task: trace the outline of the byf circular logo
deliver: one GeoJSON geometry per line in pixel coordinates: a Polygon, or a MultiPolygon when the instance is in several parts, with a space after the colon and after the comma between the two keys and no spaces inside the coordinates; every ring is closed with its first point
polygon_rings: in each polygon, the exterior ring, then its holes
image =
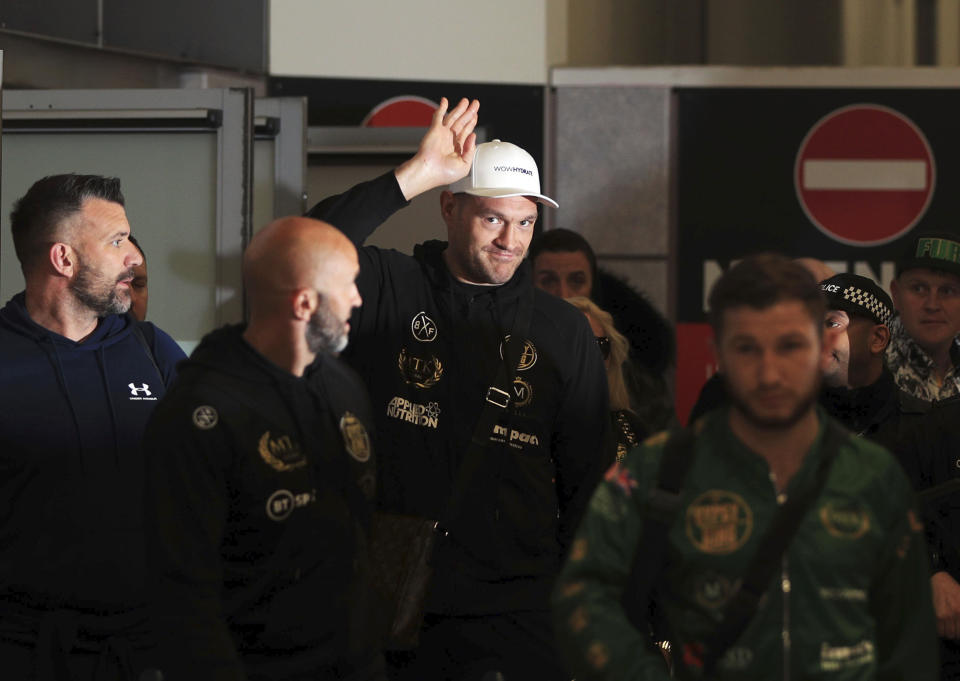
{"type": "Polygon", "coordinates": [[[411,320],[411,331],[414,338],[419,341],[424,342],[431,342],[436,339],[438,332],[435,322],[422,310],[411,320]]]}

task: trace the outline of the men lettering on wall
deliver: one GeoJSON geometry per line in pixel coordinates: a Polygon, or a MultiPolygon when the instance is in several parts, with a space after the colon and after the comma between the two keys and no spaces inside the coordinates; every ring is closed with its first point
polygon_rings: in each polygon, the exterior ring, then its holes
{"type": "Polygon", "coordinates": [[[960,394],[960,257],[960,237],[946,233],[925,233],[912,238],[909,252],[897,263],[897,277],[891,283],[891,292],[898,315],[890,322],[891,342],[887,352],[887,362],[900,388],[919,398],[930,401],[948,398],[960,394]]]}
{"type": "Polygon", "coordinates": [[[158,408],[146,431],[148,548],[155,579],[152,583],[153,612],[161,648],[157,663],[168,679],[381,679],[380,628],[373,624],[366,546],[375,481],[368,400],[359,378],[335,357],[346,346],[350,312],[361,302],[354,280],[358,271],[357,253],[348,239],[330,225],[304,218],[284,218],[259,231],[244,254],[243,273],[249,304],[249,325],[225,327],[208,334],[181,369],[180,379],[158,408]]]}
{"type": "Polygon", "coordinates": [[[386,217],[429,188],[451,184],[441,197],[441,215],[447,227],[448,242],[431,241],[417,246],[412,257],[370,247],[361,248],[359,287],[365,303],[351,321],[351,343],[344,358],[368,381],[377,420],[381,508],[434,519],[443,514],[482,409],[502,411],[490,432],[478,434],[483,455],[434,558],[435,569],[420,646],[413,659],[394,661],[397,678],[478,678],[498,670],[510,678],[563,679],[552,644],[547,595],[592,487],[605,465],[601,441],[608,421],[607,390],[602,358],[583,315],[566,303],[532,287],[530,268],[524,261],[537,217],[537,203],[557,205],[541,193],[536,163],[516,145],[496,141],[475,147],[476,104],[464,100],[449,113],[444,99],[416,155],[391,173],[319,203],[310,213],[339,227],[359,246],[386,217]],[[511,385],[491,390],[509,347],[518,349],[511,385]],[[516,332],[523,309],[529,310],[528,330],[516,332]]]}
{"type": "Polygon", "coordinates": [[[7,678],[53,678],[47,675],[69,673],[72,679],[92,679],[96,670],[137,669],[146,644],[142,511],[143,464],[140,441],[148,418],[174,376],[174,366],[184,355],[171,338],[149,323],[137,322],[127,314],[131,304],[130,285],[142,256],[132,244],[119,179],[74,174],[43,177],[16,203],[11,214],[13,241],[26,282],[25,291],[14,296],[0,312],[0,496],[4,510],[0,531],[4,548],[0,571],[0,659],[7,678]]]}
{"type": "Polygon", "coordinates": [[[640,579],[630,566],[636,551],[646,556],[652,547],[638,544],[660,517],[665,524],[662,568],[648,574],[662,611],[664,632],[672,643],[675,673],[678,678],[755,679],[761,678],[934,679],[938,676],[934,622],[920,519],[912,503],[913,493],[896,460],[884,449],[837,427],[816,403],[822,371],[831,349],[823,343],[824,303],[813,277],[783,256],[749,256],[722,276],[710,294],[710,319],[716,335],[717,352],[730,404],[707,413],[696,425],[676,503],[651,506],[666,493],[659,485],[667,435],[655,436],[610,470],[595,492],[555,592],[555,608],[561,645],[578,679],[669,678],[658,652],[646,646],[646,635],[629,622],[621,599],[630,579],[640,579]],[[795,513],[796,529],[783,534],[785,508],[795,513]],[[778,536],[788,538],[781,556],[770,547],[778,536]],[[756,586],[741,589],[754,573],[764,575],[756,586]],[[746,624],[741,631],[732,626],[738,618],[746,624]],[[733,640],[722,640],[729,631],[737,632],[733,640]]]}

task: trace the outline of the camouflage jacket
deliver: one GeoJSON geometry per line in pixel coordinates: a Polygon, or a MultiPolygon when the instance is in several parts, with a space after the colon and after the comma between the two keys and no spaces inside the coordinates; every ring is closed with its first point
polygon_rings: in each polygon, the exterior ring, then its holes
{"type": "MultiPolygon", "coordinates": [[[[939,676],[936,635],[922,531],[910,484],[889,452],[862,438],[848,437],[838,452],[821,493],[806,513],[751,623],[719,662],[714,677],[717,681],[767,679],[830,679],[838,681],[885,679],[935,680],[939,676]]],[[[679,509],[673,521],[656,587],[673,653],[674,675],[681,679],[702,679],[702,641],[718,624],[718,619],[782,502],[771,482],[768,463],[737,439],[729,428],[726,409],[717,409],[698,422],[694,458],[682,489],[679,509]]],[[[647,645],[647,636],[631,626],[620,602],[647,509],[645,500],[656,482],[666,434],[653,436],[613,466],[595,492],[553,595],[559,647],[577,681],[669,679],[659,652],[647,645]]],[[[788,496],[812,483],[821,456],[826,413],[818,408],[821,431],[786,490],[788,496]]]]}
{"type": "Polygon", "coordinates": [[[894,375],[898,387],[913,396],[926,401],[943,400],[960,394],[960,337],[956,338],[951,353],[954,366],[948,371],[942,383],[938,383],[934,370],[934,361],[907,333],[899,317],[894,317],[888,324],[891,334],[891,339],[886,352],[886,364],[894,375]]]}

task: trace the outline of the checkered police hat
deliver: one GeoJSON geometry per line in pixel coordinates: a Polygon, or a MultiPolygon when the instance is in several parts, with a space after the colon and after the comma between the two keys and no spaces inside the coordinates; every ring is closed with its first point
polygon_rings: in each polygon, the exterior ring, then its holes
{"type": "Polygon", "coordinates": [[[889,295],[871,279],[855,274],[841,273],[820,282],[820,287],[826,298],[828,308],[843,310],[852,315],[869,318],[880,324],[887,324],[892,315],[893,305],[889,295]]]}

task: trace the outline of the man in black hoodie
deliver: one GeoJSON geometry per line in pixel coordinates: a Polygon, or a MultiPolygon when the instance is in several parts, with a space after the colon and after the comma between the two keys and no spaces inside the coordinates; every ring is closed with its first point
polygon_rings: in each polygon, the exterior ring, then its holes
{"type": "Polygon", "coordinates": [[[147,419],[171,380],[183,353],[167,334],[126,314],[131,304],[130,284],[142,256],[132,244],[119,179],[71,174],[46,177],[36,182],[15,205],[11,214],[12,239],[27,285],[0,310],[0,509],[0,667],[4,678],[71,679],[88,681],[97,673],[134,672],[148,643],[145,634],[142,504],[143,466],[140,442],[147,419]]]}
{"type": "Polygon", "coordinates": [[[152,583],[153,616],[160,643],[158,665],[167,679],[217,681],[249,679],[345,679],[365,681],[383,678],[383,665],[372,615],[365,544],[375,486],[368,400],[360,380],[335,356],[346,344],[351,310],[362,302],[354,281],[358,271],[356,249],[339,231],[321,222],[304,218],[284,218],[269,225],[254,238],[244,254],[243,271],[249,306],[249,325],[222,328],[207,335],[182,368],[179,379],[155,412],[146,432],[148,556],[156,577],[152,583]]]}
{"type": "Polygon", "coordinates": [[[553,644],[548,595],[585,505],[609,458],[603,440],[609,422],[606,378],[601,354],[584,315],[565,302],[533,287],[527,255],[539,204],[557,205],[541,193],[537,165],[522,148],[497,140],[475,147],[476,104],[464,100],[448,113],[443,99],[415,156],[390,173],[319,203],[309,214],[337,225],[358,246],[391,214],[421,192],[452,182],[440,199],[441,216],[447,226],[448,242],[432,241],[416,246],[413,257],[372,247],[361,247],[358,286],[365,301],[351,321],[351,344],[345,356],[370,387],[377,428],[380,505],[382,509],[443,521],[448,534],[439,542],[419,650],[412,659],[394,659],[394,673],[413,679],[477,679],[500,672],[508,678],[564,679],[553,644]],[[476,430],[484,410],[492,410],[493,427],[476,430]],[[518,363],[509,367],[505,359],[519,340],[518,363]],[[470,460],[468,481],[457,484],[461,464],[470,460]],[[454,488],[462,490],[450,505],[454,488]]]}

